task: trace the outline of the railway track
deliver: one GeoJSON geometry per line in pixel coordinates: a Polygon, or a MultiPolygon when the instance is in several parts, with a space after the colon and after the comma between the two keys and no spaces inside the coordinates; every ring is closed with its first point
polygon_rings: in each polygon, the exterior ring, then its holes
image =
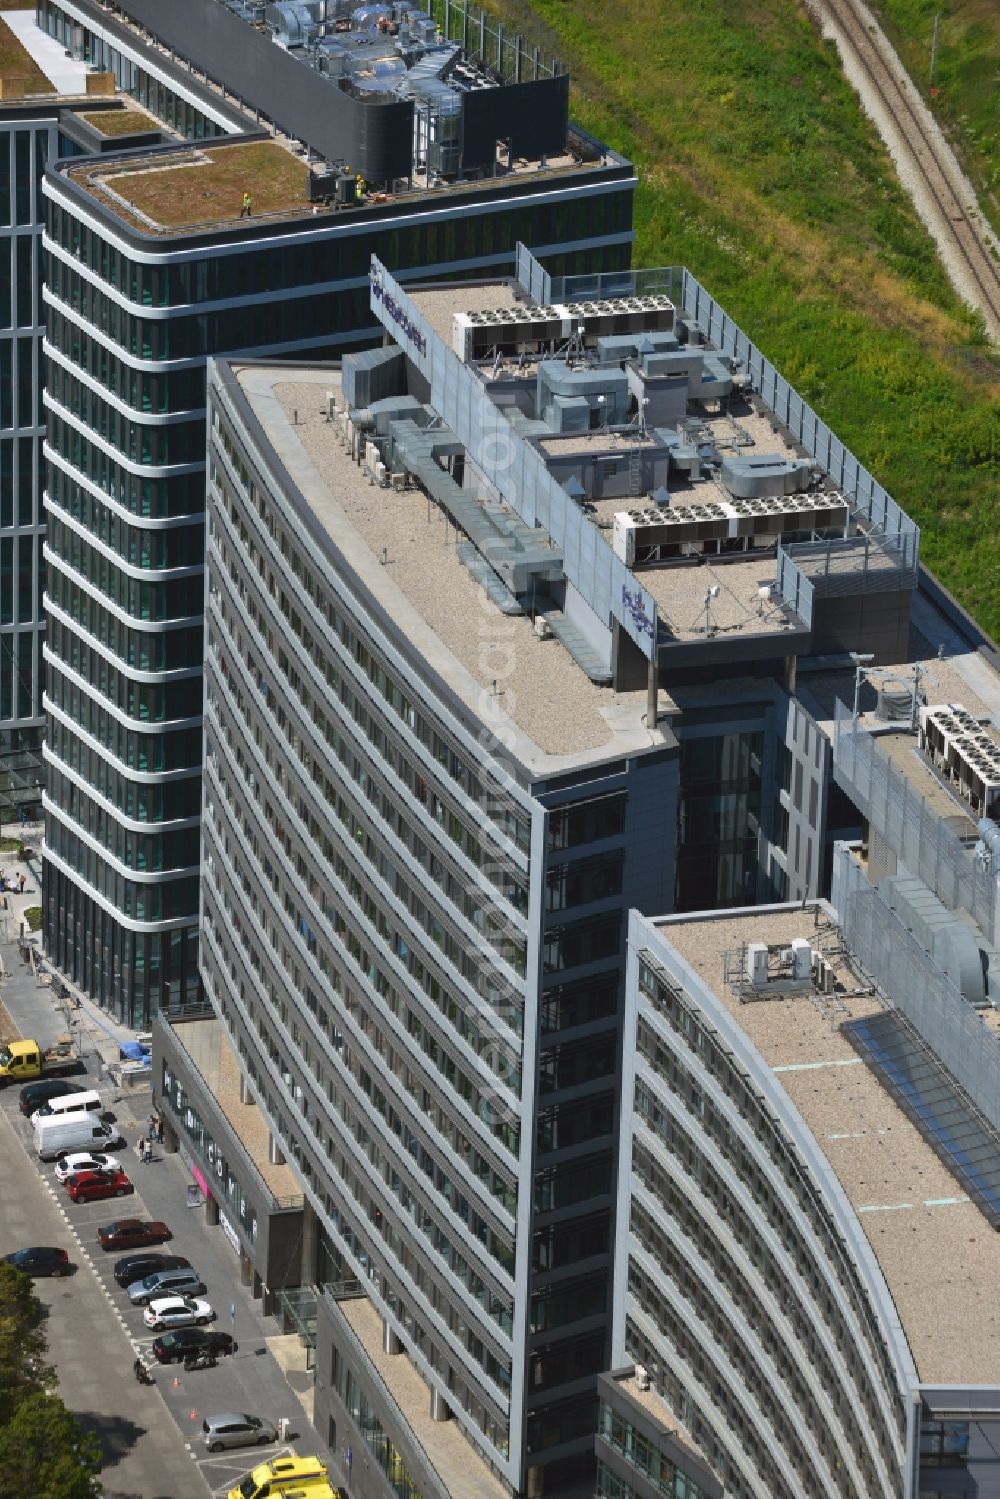
{"type": "Polygon", "coordinates": [[[976,208],[968,208],[975,195],[895,54],[861,0],[810,0],[810,7],[819,19],[831,22],[851,52],[871,91],[897,133],[896,152],[909,162],[912,173],[920,179],[937,225],[936,236],[946,265],[960,293],[983,312],[990,335],[1000,341],[1000,271],[976,208]]]}

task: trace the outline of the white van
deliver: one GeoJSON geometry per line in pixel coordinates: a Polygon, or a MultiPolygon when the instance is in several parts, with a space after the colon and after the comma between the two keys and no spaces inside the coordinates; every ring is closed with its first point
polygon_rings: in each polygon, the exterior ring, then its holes
{"type": "Polygon", "coordinates": [[[84,1113],[99,1114],[105,1109],[100,1096],[95,1090],[84,1090],[52,1098],[31,1115],[31,1123],[36,1123],[39,1118],[67,1117],[84,1113]]]}
{"type": "Polygon", "coordinates": [[[42,1116],[34,1122],[34,1146],[41,1160],[55,1160],[66,1154],[86,1150],[109,1151],[126,1143],[117,1128],[102,1123],[90,1114],[71,1116],[42,1116]]]}

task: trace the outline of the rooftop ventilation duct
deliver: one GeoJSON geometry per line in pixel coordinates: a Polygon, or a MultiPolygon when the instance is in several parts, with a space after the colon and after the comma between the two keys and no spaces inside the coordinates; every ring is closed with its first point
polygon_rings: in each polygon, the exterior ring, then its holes
{"type": "Polygon", "coordinates": [[[310,7],[295,0],[284,0],[284,2],[268,5],[265,12],[265,21],[276,43],[287,48],[305,46],[317,33],[318,23],[310,7]]]}

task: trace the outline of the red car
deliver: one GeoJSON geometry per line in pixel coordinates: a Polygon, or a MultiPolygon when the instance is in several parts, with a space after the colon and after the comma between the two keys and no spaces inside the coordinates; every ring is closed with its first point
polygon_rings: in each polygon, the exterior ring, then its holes
{"type": "Polygon", "coordinates": [[[162,1243],[171,1239],[172,1235],[167,1225],[161,1221],[145,1221],[136,1218],[118,1219],[98,1229],[98,1239],[102,1249],[109,1250],[143,1247],[162,1243]]]}
{"type": "Polygon", "coordinates": [[[134,1192],[134,1186],[124,1172],[86,1171],[73,1174],[66,1181],[67,1192],[72,1201],[93,1201],[111,1197],[125,1196],[134,1192]]]}

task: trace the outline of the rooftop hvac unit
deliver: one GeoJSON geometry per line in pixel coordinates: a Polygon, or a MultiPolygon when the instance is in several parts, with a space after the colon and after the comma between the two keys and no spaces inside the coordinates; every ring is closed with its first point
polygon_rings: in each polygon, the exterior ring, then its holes
{"type": "Polygon", "coordinates": [[[791,969],[793,980],[809,980],[812,969],[812,950],[810,942],[806,939],[798,938],[792,940],[791,949],[791,969]]]}
{"type": "Polygon", "coordinates": [[[746,951],[746,978],[754,987],[761,988],[766,986],[768,979],[768,949],[766,944],[760,943],[750,943],[746,951]]]}
{"type": "Polygon", "coordinates": [[[650,1387],[650,1381],[648,1372],[644,1366],[636,1365],[634,1370],[636,1385],[640,1391],[647,1391],[650,1387]]]}
{"type": "Polygon", "coordinates": [[[266,24],[273,34],[274,41],[287,48],[303,46],[313,37],[317,29],[317,24],[312,13],[307,5],[290,0],[285,0],[281,3],[268,5],[265,12],[266,24]]]}

